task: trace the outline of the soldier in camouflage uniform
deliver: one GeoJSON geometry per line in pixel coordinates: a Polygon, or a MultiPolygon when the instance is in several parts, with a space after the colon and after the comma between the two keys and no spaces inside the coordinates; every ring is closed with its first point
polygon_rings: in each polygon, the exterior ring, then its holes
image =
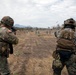
{"type": "Polygon", "coordinates": [[[11,75],[10,72],[8,65],[7,59],[9,56],[10,50],[9,52],[10,48],[9,50],[9,44],[14,44],[15,46],[18,42],[18,38],[12,33],[11,29],[12,25],[13,27],[14,21],[11,17],[7,16],[4,16],[1,20],[0,33],[0,61],[1,59],[0,64],[0,75],[11,75]]]}
{"type": "Polygon", "coordinates": [[[58,40],[62,39],[62,41],[61,42],[65,44],[63,46],[66,46],[64,47],[62,47],[62,43],[60,47],[60,45],[58,45],[59,44],[61,43],[59,42],[57,40],[57,47],[55,51],[53,53],[53,58],[54,58],[52,66],[53,70],[53,75],[61,75],[61,72],[63,69],[65,65],[67,69],[69,75],[76,75],[76,47],[75,49],[76,45],[76,42],[75,44],[76,38],[75,31],[75,27],[74,23],[75,25],[75,20],[72,18],[69,19],[65,21],[64,22],[64,27],[63,28],[59,33],[57,37],[58,40]],[[70,45],[67,45],[67,44],[68,41],[70,41],[68,44],[70,45]],[[67,42],[65,43],[63,42],[66,40],[67,42]]]}

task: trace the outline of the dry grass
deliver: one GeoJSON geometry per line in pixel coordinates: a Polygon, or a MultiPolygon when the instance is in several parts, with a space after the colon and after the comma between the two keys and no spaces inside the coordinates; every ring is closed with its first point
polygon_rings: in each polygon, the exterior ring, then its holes
{"type": "MultiPolygon", "coordinates": [[[[29,32],[27,33],[24,31],[19,31],[17,32],[17,36],[19,39],[19,44],[16,46],[14,46],[14,53],[12,56],[11,54],[9,58],[8,58],[10,69],[13,74],[14,75],[51,75],[53,74],[52,67],[52,63],[53,59],[51,55],[53,51],[54,49],[55,51],[56,39],[53,35],[49,34],[50,35],[46,34],[44,35],[39,34],[41,35],[37,35],[33,32],[29,32]]],[[[63,74],[62,75],[66,74],[67,75],[67,73],[64,69],[63,72],[63,74]]]]}

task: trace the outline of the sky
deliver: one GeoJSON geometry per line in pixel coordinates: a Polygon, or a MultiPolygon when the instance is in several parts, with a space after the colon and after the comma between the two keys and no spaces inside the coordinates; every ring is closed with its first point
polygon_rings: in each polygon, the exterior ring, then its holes
{"type": "Polygon", "coordinates": [[[50,27],[50,28],[59,25],[57,24],[61,25],[65,22],[63,21],[69,18],[74,18],[76,21],[76,0],[0,0],[0,19],[4,16],[9,16],[13,18],[14,20],[14,25],[17,24],[28,26],[37,27],[41,27],[45,28],[50,27]]]}

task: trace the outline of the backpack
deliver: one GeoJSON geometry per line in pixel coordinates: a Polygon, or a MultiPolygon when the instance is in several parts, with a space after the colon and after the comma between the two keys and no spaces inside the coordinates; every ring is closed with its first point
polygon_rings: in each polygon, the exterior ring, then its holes
{"type": "Polygon", "coordinates": [[[57,40],[57,46],[64,49],[70,49],[71,50],[75,48],[74,37],[74,31],[73,30],[69,28],[66,28],[62,30],[58,39],[57,40]]]}

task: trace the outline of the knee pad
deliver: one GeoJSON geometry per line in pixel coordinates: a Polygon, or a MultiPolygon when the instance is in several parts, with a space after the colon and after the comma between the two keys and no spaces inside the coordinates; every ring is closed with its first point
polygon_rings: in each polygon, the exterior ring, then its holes
{"type": "Polygon", "coordinates": [[[58,59],[54,59],[56,60],[53,60],[52,68],[55,69],[61,69],[63,66],[60,60],[58,59]]]}

